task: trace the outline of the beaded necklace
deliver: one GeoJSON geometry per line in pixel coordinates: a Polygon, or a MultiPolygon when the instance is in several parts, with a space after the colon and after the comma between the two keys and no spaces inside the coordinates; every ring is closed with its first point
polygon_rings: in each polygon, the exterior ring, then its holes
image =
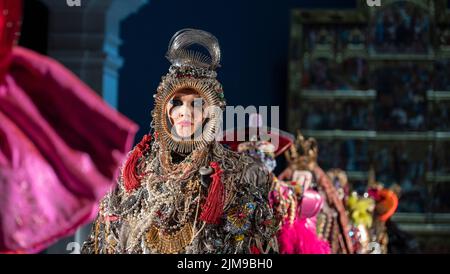
{"type": "Polygon", "coordinates": [[[188,184],[186,194],[186,199],[189,197],[192,202],[185,202],[185,211],[184,211],[181,219],[173,226],[162,225],[162,222],[159,226],[152,224],[146,235],[145,240],[148,246],[152,249],[154,249],[159,253],[167,254],[168,253],[177,253],[185,248],[195,239],[196,225],[198,215],[198,211],[200,203],[200,188],[201,186],[198,180],[194,181],[190,180],[188,184]],[[195,209],[195,216],[192,221],[191,217],[195,209]],[[195,193],[198,193],[196,197],[192,198],[195,193]],[[195,204],[195,207],[191,206],[195,204]]]}
{"type": "Polygon", "coordinates": [[[159,253],[176,253],[183,249],[193,241],[196,229],[195,225],[197,221],[198,210],[201,200],[201,186],[198,174],[199,167],[207,161],[207,149],[195,150],[190,154],[181,162],[176,164],[172,163],[172,158],[170,152],[165,150],[157,155],[162,170],[159,174],[152,172],[147,181],[147,189],[152,198],[152,203],[150,212],[152,221],[149,228],[145,234],[145,241],[148,247],[155,250],[159,253]]]}

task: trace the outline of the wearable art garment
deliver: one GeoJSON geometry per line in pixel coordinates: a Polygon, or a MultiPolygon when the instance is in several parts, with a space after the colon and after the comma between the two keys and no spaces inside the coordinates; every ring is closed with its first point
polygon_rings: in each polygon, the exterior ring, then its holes
{"type": "Polygon", "coordinates": [[[298,132],[296,140],[292,146],[285,153],[286,158],[289,163],[289,167],[279,175],[281,179],[288,178],[296,171],[309,170],[314,176],[318,191],[324,200],[323,206],[317,216],[317,232],[320,238],[328,241],[331,249],[331,253],[336,254],[350,254],[354,253],[352,241],[349,234],[350,228],[349,220],[346,210],[337,190],[326,173],[317,165],[318,147],[316,140],[312,138],[305,139],[305,137],[298,132]]]}
{"type": "Polygon", "coordinates": [[[300,194],[298,189],[301,188],[297,182],[287,182],[279,181],[275,178],[270,194],[270,202],[275,211],[282,216],[282,224],[281,229],[277,232],[280,253],[285,254],[330,254],[330,247],[327,241],[319,238],[316,231],[316,216],[322,208],[323,200],[319,193],[311,189],[306,190],[302,189],[300,194]]]}
{"type": "MultiPolygon", "coordinates": [[[[330,254],[330,247],[328,242],[319,238],[316,232],[316,217],[322,206],[323,200],[319,193],[311,189],[304,189],[300,182],[290,181],[282,181],[277,179],[272,172],[275,168],[276,164],[275,157],[281,154],[292,145],[294,138],[290,134],[277,130],[280,134],[269,133],[271,141],[276,139],[279,143],[277,147],[269,141],[261,141],[257,134],[250,138],[250,142],[238,142],[236,137],[230,141],[224,143],[237,150],[248,155],[254,159],[256,163],[267,170],[271,175],[272,179],[269,183],[271,184],[269,195],[269,202],[276,218],[280,225],[280,229],[277,232],[277,237],[280,254],[330,254]]],[[[223,135],[236,136],[238,130],[231,130],[223,135]]],[[[250,132],[248,131],[258,132],[256,128],[262,129],[260,125],[255,126],[252,130],[246,129],[241,131],[250,132]]]]}
{"type": "Polygon", "coordinates": [[[124,176],[120,176],[118,187],[107,195],[100,205],[100,212],[89,239],[83,246],[82,253],[100,254],[133,253],[156,254],[160,253],[199,254],[273,253],[278,251],[275,235],[278,228],[267,199],[270,186],[270,175],[249,157],[226,149],[220,144],[213,144],[204,150],[194,152],[202,157],[192,156],[198,160],[191,166],[189,157],[178,166],[185,170],[184,176],[177,176],[177,169],[168,172],[159,170],[164,157],[156,141],[151,146],[151,152],[141,159],[145,176],[141,178],[141,186],[129,193],[125,187],[124,176]],[[200,219],[210,189],[201,185],[200,167],[217,162],[217,169],[223,171],[220,176],[224,186],[225,197],[223,211],[216,223],[205,222],[200,219]],[[187,208],[176,222],[173,217],[176,208],[187,208]]]}
{"type": "Polygon", "coordinates": [[[343,203],[340,199],[336,189],[327,175],[318,165],[312,171],[316,178],[319,188],[325,197],[326,201],[322,210],[319,214],[320,219],[319,223],[319,234],[330,242],[332,253],[347,254],[353,254],[354,252],[353,245],[349,234],[350,230],[349,218],[343,203]]]}
{"type": "MultiPolygon", "coordinates": [[[[213,138],[219,130],[217,112],[212,112],[208,115],[200,114],[203,133],[197,137],[193,134],[200,128],[190,129],[187,139],[177,138],[169,126],[174,116],[170,116],[172,102],[178,101],[179,105],[185,106],[176,95],[182,91],[203,101],[198,108],[205,112],[204,105],[223,112],[226,104],[221,84],[217,81],[215,69],[220,65],[220,49],[217,39],[211,34],[201,30],[183,29],[176,33],[170,42],[167,57],[172,64],[157,89],[154,108],[152,112],[152,135],[145,136],[130,154],[122,170],[118,186],[105,197],[100,206],[100,211],[90,236],[83,246],[82,253],[219,253],[266,253],[278,251],[275,235],[278,227],[268,200],[271,178],[270,174],[250,157],[227,149],[213,138]],[[208,52],[209,56],[188,48],[193,45],[202,47],[208,52]]],[[[181,112],[177,117],[182,117],[190,123],[194,110],[190,110],[191,103],[186,103],[185,112],[181,112]]]]}
{"type": "Polygon", "coordinates": [[[60,238],[71,234],[80,226],[89,222],[95,217],[98,202],[114,183],[118,168],[132,144],[137,126],[103,102],[101,98],[75,76],[56,61],[23,48],[13,46],[20,24],[21,1],[1,0],[0,33],[0,164],[0,253],[30,253],[39,252],[60,238]]]}
{"type": "Polygon", "coordinates": [[[348,213],[349,219],[350,234],[353,245],[353,249],[356,254],[362,254],[379,253],[384,254],[388,253],[388,245],[390,241],[390,236],[387,229],[387,222],[397,209],[398,203],[398,196],[394,190],[398,191],[395,185],[390,189],[384,188],[383,184],[375,181],[375,173],[373,169],[369,171],[369,176],[368,187],[364,195],[359,195],[356,191],[352,190],[345,172],[339,169],[332,169],[326,173],[339,193],[339,197],[344,203],[346,212],[348,213]],[[376,244],[376,249],[371,245],[376,244]]]}

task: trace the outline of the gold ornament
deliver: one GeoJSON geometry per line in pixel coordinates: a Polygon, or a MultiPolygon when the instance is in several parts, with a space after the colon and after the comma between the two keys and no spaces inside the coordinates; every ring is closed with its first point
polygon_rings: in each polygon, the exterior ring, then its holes
{"type": "Polygon", "coordinates": [[[285,152],[285,156],[290,166],[294,170],[313,170],[317,164],[318,152],[318,145],[316,140],[313,138],[304,139],[306,138],[298,131],[296,140],[293,145],[291,145],[290,149],[285,152]]]}
{"type": "Polygon", "coordinates": [[[196,149],[202,149],[215,140],[215,135],[221,125],[220,121],[222,112],[220,99],[211,83],[211,79],[177,78],[170,77],[163,80],[161,85],[155,98],[155,108],[153,114],[153,119],[156,132],[158,132],[158,139],[162,142],[163,146],[170,150],[182,153],[189,153],[196,149]],[[169,127],[165,109],[170,99],[174,96],[176,92],[183,89],[190,89],[194,90],[205,100],[209,110],[207,114],[208,120],[202,131],[200,136],[187,139],[181,138],[174,135],[169,127]]]}
{"type": "Polygon", "coordinates": [[[191,224],[188,223],[175,233],[170,234],[166,234],[161,230],[154,226],[152,226],[146,235],[146,241],[149,247],[156,250],[158,253],[165,254],[174,254],[179,252],[187,246],[193,242],[194,236],[194,230],[191,224]]]}

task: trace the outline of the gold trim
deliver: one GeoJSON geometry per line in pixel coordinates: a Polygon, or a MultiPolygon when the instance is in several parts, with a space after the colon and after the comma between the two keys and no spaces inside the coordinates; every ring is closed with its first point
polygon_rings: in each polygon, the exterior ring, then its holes
{"type": "Polygon", "coordinates": [[[189,153],[197,149],[201,149],[205,147],[214,140],[220,120],[219,119],[221,113],[215,113],[213,107],[220,109],[221,103],[220,99],[216,91],[216,87],[220,85],[216,79],[203,79],[181,78],[177,79],[172,77],[166,77],[163,81],[158,89],[158,92],[155,98],[154,123],[155,128],[158,133],[158,138],[166,148],[182,153],[189,153]],[[174,94],[179,90],[185,88],[189,88],[198,92],[201,97],[205,99],[208,106],[213,112],[208,115],[209,120],[203,129],[201,136],[199,136],[199,140],[182,140],[172,135],[166,117],[165,107],[174,94]]]}
{"type": "Polygon", "coordinates": [[[151,227],[146,236],[146,241],[149,247],[153,249],[156,249],[158,253],[167,254],[172,254],[177,253],[182,250],[192,242],[194,238],[194,230],[191,224],[189,222],[178,231],[172,234],[164,234],[161,230],[154,226],[151,227]]]}

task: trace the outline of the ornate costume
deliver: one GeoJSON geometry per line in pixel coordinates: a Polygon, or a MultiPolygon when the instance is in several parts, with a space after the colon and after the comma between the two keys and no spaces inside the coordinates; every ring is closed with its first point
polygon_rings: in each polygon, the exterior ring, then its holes
{"type": "Polygon", "coordinates": [[[320,213],[317,215],[317,231],[319,236],[329,242],[331,247],[331,253],[336,254],[353,254],[353,245],[349,233],[350,226],[346,210],[337,190],[333,185],[330,179],[324,171],[317,165],[318,147],[317,142],[313,138],[305,139],[299,132],[295,143],[289,150],[284,153],[289,163],[289,167],[280,175],[281,178],[292,177],[292,173],[296,170],[307,170],[311,171],[315,179],[317,189],[325,201],[320,213]]]}
{"type": "Polygon", "coordinates": [[[167,56],[172,65],[160,84],[155,95],[155,102],[152,125],[154,129],[152,136],[146,136],[133,150],[123,168],[116,187],[101,202],[99,214],[90,237],[83,247],[82,253],[260,253],[277,252],[277,243],[274,236],[277,230],[277,225],[273,218],[273,212],[269,205],[270,174],[250,157],[227,149],[215,140],[215,135],[219,130],[219,112],[225,105],[222,87],[216,79],[216,70],[220,61],[220,52],[219,45],[215,37],[201,30],[185,29],[176,33],[170,42],[167,56]],[[202,133],[185,138],[171,128],[172,118],[168,119],[167,114],[172,112],[173,98],[181,90],[191,90],[200,96],[206,105],[213,109],[202,123],[202,133]],[[209,53],[209,57],[188,48],[193,45],[203,47],[209,53]]]}
{"type": "Polygon", "coordinates": [[[350,221],[350,235],[353,242],[353,248],[355,252],[359,254],[370,253],[388,253],[388,235],[386,227],[386,222],[396,211],[398,204],[398,198],[395,192],[389,189],[384,188],[380,183],[376,183],[373,169],[371,170],[370,175],[368,188],[363,198],[354,191],[350,192],[349,186],[345,172],[339,169],[329,170],[328,174],[338,190],[342,195],[340,196],[347,209],[350,221]]]}
{"type": "Polygon", "coordinates": [[[226,143],[237,150],[250,156],[255,159],[257,163],[264,167],[271,173],[273,178],[269,195],[270,204],[274,212],[275,218],[280,225],[280,229],[277,233],[277,237],[279,245],[279,252],[282,254],[330,254],[330,248],[327,242],[318,238],[316,231],[316,216],[319,212],[323,204],[323,200],[319,193],[309,188],[302,181],[284,181],[278,180],[273,172],[276,166],[276,162],[275,157],[281,154],[292,145],[294,138],[291,134],[278,130],[272,132],[265,129],[272,142],[275,138],[279,144],[277,148],[269,141],[260,140],[259,134],[264,130],[261,123],[255,124],[251,122],[262,121],[262,118],[257,114],[250,114],[250,127],[240,132],[226,132],[226,136],[228,135],[236,137],[244,133],[248,136],[251,131],[257,134],[250,137],[250,141],[240,143],[236,141],[226,143]]]}

